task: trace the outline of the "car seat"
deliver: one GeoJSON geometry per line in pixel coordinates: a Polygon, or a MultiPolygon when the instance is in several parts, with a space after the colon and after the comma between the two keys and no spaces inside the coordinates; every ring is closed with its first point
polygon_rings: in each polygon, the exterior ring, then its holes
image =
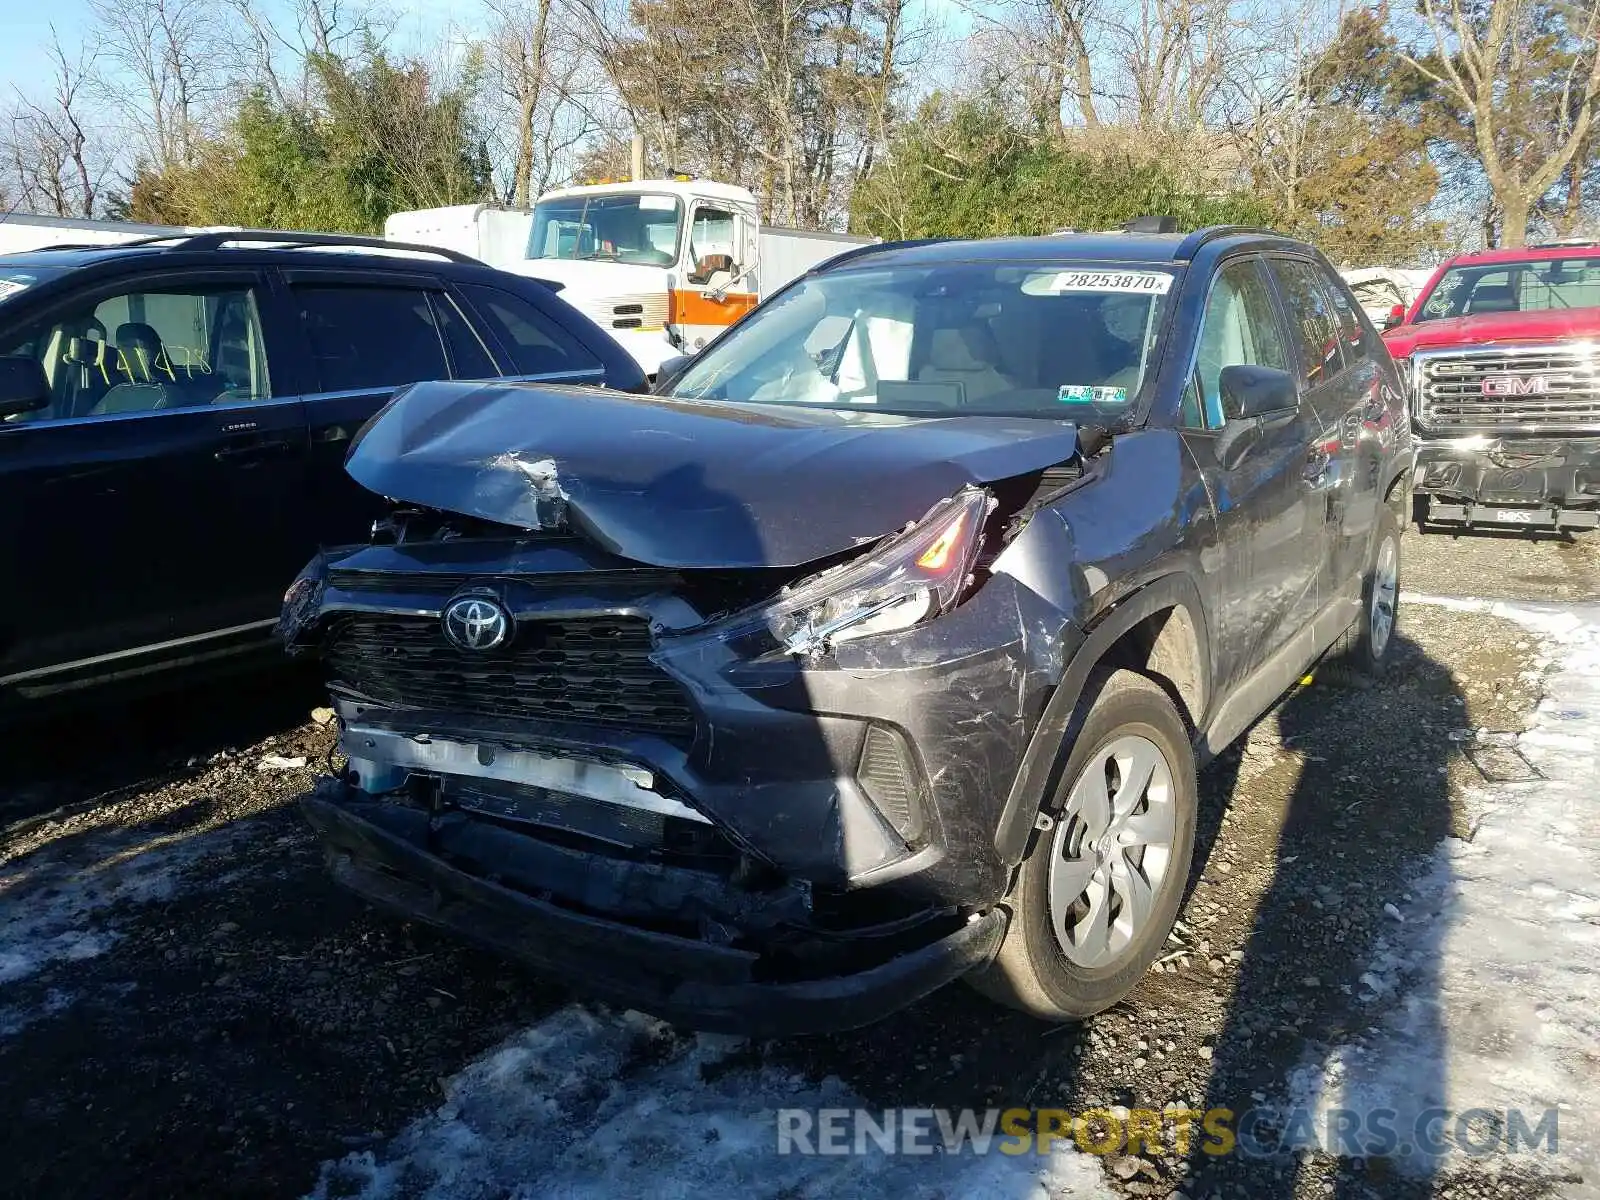
{"type": "Polygon", "coordinates": [[[957,326],[937,328],[930,333],[924,363],[917,373],[918,382],[956,382],[963,384],[963,395],[968,402],[1015,388],[1015,384],[998,369],[999,350],[992,332],[983,323],[968,323],[957,326]]]}
{"type": "Polygon", "coordinates": [[[1474,290],[1466,308],[1468,314],[1516,312],[1520,309],[1514,288],[1508,285],[1480,286],[1474,290]]]}
{"type": "Polygon", "coordinates": [[[173,395],[167,387],[175,378],[158,333],[152,326],[141,322],[126,322],[117,327],[115,338],[119,371],[127,377],[127,382],[118,382],[90,411],[90,415],[105,415],[165,408],[173,404],[173,395]]]}

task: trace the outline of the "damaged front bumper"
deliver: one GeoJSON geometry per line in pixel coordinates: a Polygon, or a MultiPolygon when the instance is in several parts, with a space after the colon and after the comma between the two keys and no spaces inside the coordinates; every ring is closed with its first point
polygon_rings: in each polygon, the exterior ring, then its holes
{"type": "MultiPolygon", "coordinates": [[[[329,779],[302,803],[307,819],[322,839],[336,880],[375,904],[398,915],[449,930],[562,981],[575,981],[588,995],[704,1029],[765,1037],[849,1029],[872,1023],[929,993],[993,956],[1004,934],[1005,916],[999,908],[968,916],[931,941],[852,971],[811,973],[805,979],[764,976],[762,956],[748,949],[712,942],[597,913],[555,890],[575,891],[614,906],[654,909],[691,884],[640,864],[626,864],[463,818],[439,823],[417,809],[365,799],[360,792],[329,779]],[[537,892],[499,882],[504,871],[538,878],[545,886],[537,892]],[[478,872],[458,865],[463,860],[478,863],[478,872]],[[481,871],[484,862],[497,864],[502,871],[481,871]]],[[[715,904],[714,887],[701,879],[703,904],[715,904]]]]}
{"type": "MultiPolygon", "coordinates": [[[[704,616],[704,603],[679,574],[630,568],[587,546],[537,540],[521,546],[443,542],[415,548],[374,546],[312,565],[288,598],[281,632],[292,647],[319,652],[326,667],[348,766],[305,805],[339,879],[379,905],[490,944],[590,993],[703,1028],[771,1035],[846,1028],[875,1021],[988,960],[999,945],[1010,869],[996,845],[1003,807],[1040,715],[1081,635],[1059,606],[999,569],[969,600],[932,623],[810,656],[757,648],[704,616]],[[465,652],[443,641],[444,612],[462,595],[493,596],[516,629],[504,648],[465,652]]],[[[1058,521],[1033,536],[1066,536],[1058,521]]]]}
{"type": "Polygon", "coordinates": [[[1496,526],[1552,530],[1600,528],[1600,438],[1564,438],[1477,436],[1420,441],[1412,489],[1422,506],[1419,515],[1432,522],[1470,526],[1496,526]]]}

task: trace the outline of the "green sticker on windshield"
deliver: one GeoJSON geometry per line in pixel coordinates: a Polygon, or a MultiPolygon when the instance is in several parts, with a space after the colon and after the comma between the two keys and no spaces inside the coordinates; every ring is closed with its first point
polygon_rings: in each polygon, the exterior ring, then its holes
{"type": "Polygon", "coordinates": [[[1058,391],[1058,400],[1065,403],[1104,404],[1123,404],[1127,402],[1128,389],[1122,386],[1078,385],[1062,385],[1058,391]]]}

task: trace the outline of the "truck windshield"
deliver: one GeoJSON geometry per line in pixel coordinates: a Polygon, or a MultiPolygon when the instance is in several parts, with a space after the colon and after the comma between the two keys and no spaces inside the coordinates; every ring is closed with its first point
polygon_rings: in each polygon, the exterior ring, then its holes
{"type": "Polygon", "coordinates": [[[676,262],[682,209],[679,200],[669,195],[646,193],[559,197],[539,201],[535,207],[527,255],[528,259],[571,259],[613,261],[636,264],[669,266],[676,262]]]}
{"type": "Polygon", "coordinates": [[[1153,373],[1177,272],[1144,266],[966,263],[915,267],[866,267],[804,278],[743,320],[691,365],[670,389],[677,396],[696,399],[859,407],[907,415],[993,414],[1106,421],[1124,417],[1153,373]]]}
{"type": "Polygon", "coordinates": [[[1418,322],[1482,314],[1600,307],[1600,257],[1575,257],[1569,256],[1454,267],[1446,272],[1421,307],[1416,318],[1418,322]]]}

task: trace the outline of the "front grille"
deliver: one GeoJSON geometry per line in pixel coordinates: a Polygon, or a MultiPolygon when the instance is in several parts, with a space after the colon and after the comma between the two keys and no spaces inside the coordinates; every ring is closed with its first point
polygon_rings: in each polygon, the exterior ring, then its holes
{"type": "Polygon", "coordinates": [[[585,299],[577,302],[581,310],[595,322],[607,328],[659,328],[667,324],[668,300],[664,287],[661,292],[585,299]]]}
{"type": "Polygon", "coordinates": [[[446,640],[436,618],[359,614],[336,617],[330,624],[323,651],[333,682],[359,697],[387,707],[443,711],[463,715],[550,720],[652,733],[683,742],[693,738],[694,716],[682,687],[652,662],[649,628],[644,619],[607,617],[520,621],[510,642],[488,651],[462,651],[446,640]]]}
{"type": "Polygon", "coordinates": [[[1525,348],[1485,348],[1418,353],[1415,357],[1417,422],[1428,430],[1443,430],[1567,432],[1600,429],[1600,354],[1589,346],[1525,348]]]}

